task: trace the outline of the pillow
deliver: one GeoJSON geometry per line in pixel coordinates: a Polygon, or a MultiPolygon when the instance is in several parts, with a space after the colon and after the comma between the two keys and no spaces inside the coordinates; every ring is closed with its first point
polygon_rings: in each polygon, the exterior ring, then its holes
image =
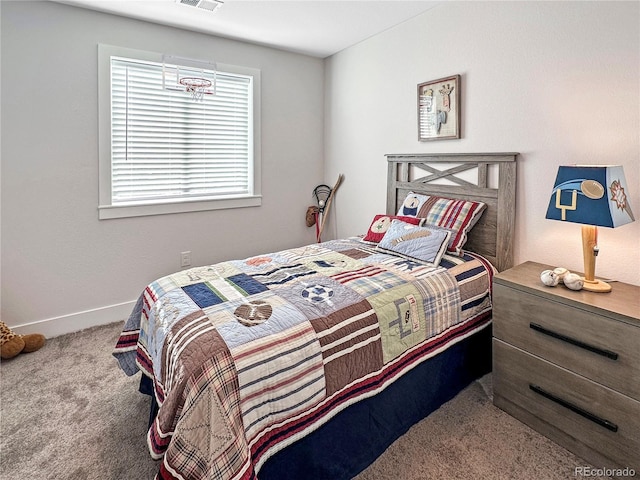
{"type": "Polygon", "coordinates": [[[419,225],[422,221],[420,218],[403,216],[392,216],[381,214],[375,216],[366,234],[363,239],[363,241],[376,244],[381,240],[391,224],[392,220],[396,219],[408,223],[415,225],[419,225]]]}
{"type": "Polygon", "coordinates": [[[444,228],[451,232],[451,238],[447,249],[448,253],[459,256],[462,254],[462,248],[466,242],[468,233],[477,222],[486,207],[486,203],[424,195],[409,192],[403,205],[400,209],[406,215],[410,215],[415,210],[414,216],[424,218],[422,225],[444,228]]]}
{"type": "Polygon", "coordinates": [[[437,226],[451,231],[451,238],[447,250],[450,254],[462,255],[462,248],[466,242],[468,233],[478,221],[482,213],[486,207],[486,203],[431,196],[427,201],[423,203],[417,216],[424,218],[423,225],[437,226]]]}
{"type": "Polygon", "coordinates": [[[412,192],[409,192],[404,200],[403,204],[400,208],[397,213],[398,216],[409,216],[418,217],[418,213],[421,207],[429,198],[429,196],[412,192]]]}
{"type": "Polygon", "coordinates": [[[383,251],[392,252],[406,258],[415,259],[435,265],[439,265],[441,259],[447,247],[451,233],[447,230],[435,227],[423,227],[396,220],[392,220],[390,227],[376,248],[383,251]]]}

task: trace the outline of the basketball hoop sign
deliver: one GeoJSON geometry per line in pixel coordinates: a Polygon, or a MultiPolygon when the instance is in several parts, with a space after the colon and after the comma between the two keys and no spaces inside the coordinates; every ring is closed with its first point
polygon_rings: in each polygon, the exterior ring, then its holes
{"type": "Polygon", "coordinates": [[[216,95],[216,64],[190,59],[172,56],[163,56],[163,88],[167,90],[176,91],[181,91],[191,95],[192,99],[196,101],[202,101],[205,95],[216,95]]]}

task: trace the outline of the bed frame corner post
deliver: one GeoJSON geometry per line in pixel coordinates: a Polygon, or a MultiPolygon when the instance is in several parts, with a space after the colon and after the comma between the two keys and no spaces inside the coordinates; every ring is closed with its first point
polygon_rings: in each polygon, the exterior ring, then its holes
{"type": "Polygon", "coordinates": [[[397,187],[398,177],[397,162],[393,155],[386,155],[388,164],[387,183],[387,197],[386,214],[394,214],[397,210],[397,187]]]}
{"type": "Polygon", "coordinates": [[[513,240],[515,232],[515,224],[516,212],[515,208],[516,196],[516,158],[517,154],[513,154],[512,158],[508,161],[499,163],[499,177],[498,200],[499,209],[497,218],[498,226],[497,230],[498,234],[497,239],[497,251],[503,254],[499,256],[500,260],[497,266],[499,271],[503,271],[512,267],[514,263],[514,257],[513,240]]]}

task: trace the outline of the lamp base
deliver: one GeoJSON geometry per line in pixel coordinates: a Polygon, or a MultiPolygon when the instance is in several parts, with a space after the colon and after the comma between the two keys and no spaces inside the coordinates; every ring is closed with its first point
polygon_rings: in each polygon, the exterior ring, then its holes
{"type": "Polygon", "coordinates": [[[611,292],[612,288],[609,284],[603,281],[595,279],[596,280],[589,280],[583,279],[584,281],[583,285],[583,289],[588,291],[602,293],[611,292]]]}
{"type": "Polygon", "coordinates": [[[582,225],[582,236],[584,267],[583,289],[589,291],[601,293],[611,292],[612,288],[609,284],[595,278],[595,271],[596,257],[599,250],[597,246],[597,238],[598,230],[596,225],[582,225]]]}

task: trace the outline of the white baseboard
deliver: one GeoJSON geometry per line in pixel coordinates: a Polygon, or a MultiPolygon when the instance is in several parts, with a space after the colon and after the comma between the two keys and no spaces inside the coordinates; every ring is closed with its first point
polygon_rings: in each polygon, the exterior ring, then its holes
{"type": "Polygon", "coordinates": [[[96,326],[122,321],[127,319],[135,305],[135,301],[131,301],[122,303],[52,318],[42,320],[30,323],[9,327],[17,334],[23,334],[38,333],[42,334],[47,338],[51,338],[66,334],[75,332],[96,326]]]}

